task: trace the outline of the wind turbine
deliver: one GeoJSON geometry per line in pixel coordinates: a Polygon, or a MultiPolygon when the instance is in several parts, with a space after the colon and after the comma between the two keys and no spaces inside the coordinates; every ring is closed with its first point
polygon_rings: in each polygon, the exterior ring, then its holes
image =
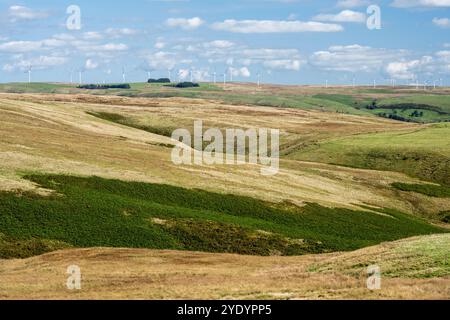
{"type": "Polygon", "coordinates": [[[230,78],[230,82],[233,82],[233,70],[235,70],[231,67],[229,68],[230,78]]]}
{"type": "Polygon", "coordinates": [[[373,82],[373,87],[375,90],[377,86],[376,82],[376,79],[374,79],[373,82]]]}
{"type": "Polygon", "coordinates": [[[70,71],[70,84],[73,84],[73,74],[74,70],[72,69],[70,69],[69,73],[70,71]]]}
{"type": "Polygon", "coordinates": [[[170,82],[171,80],[172,70],[174,69],[168,68],[168,78],[170,82]]]}
{"type": "Polygon", "coordinates": [[[193,70],[191,67],[189,71],[190,73],[190,82],[193,82],[193,70]]]}
{"type": "Polygon", "coordinates": [[[213,75],[213,83],[216,84],[216,74],[217,76],[216,70],[214,70],[213,75]]]}
{"type": "Polygon", "coordinates": [[[258,71],[257,76],[257,86],[260,87],[261,81],[261,73],[262,72],[258,71]]]}
{"type": "Polygon", "coordinates": [[[82,85],[83,81],[82,80],[82,74],[84,71],[81,67],[79,70],[79,85],[82,85]]]}
{"type": "Polygon", "coordinates": [[[122,75],[123,83],[126,83],[126,73],[125,66],[123,66],[122,69],[122,75]]]}
{"type": "Polygon", "coordinates": [[[225,86],[226,82],[226,79],[227,73],[225,69],[225,72],[223,74],[223,83],[225,86]]]}
{"type": "Polygon", "coordinates": [[[27,70],[28,76],[28,83],[31,83],[32,67],[31,63],[28,68],[28,72],[27,70]]]}

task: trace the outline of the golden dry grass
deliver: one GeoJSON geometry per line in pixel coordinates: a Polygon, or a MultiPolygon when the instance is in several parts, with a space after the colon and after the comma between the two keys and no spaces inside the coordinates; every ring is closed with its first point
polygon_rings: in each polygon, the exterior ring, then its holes
{"type": "MultiPolygon", "coordinates": [[[[227,193],[241,194],[273,201],[289,200],[295,203],[314,202],[327,206],[352,207],[368,204],[373,206],[397,208],[403,211],[414,212],[418,205],[389,187],[392,182],[419,182],[400,173],[353,169],[336,166],[287,160],[282,160],[280,174],[273,177],[262,177],[257,166],[175,166],[170,158],[171,149],[158,145],[171,143],[171,139],[99,119],[85,113],[89,111],[100,112],[111,112],[125,115],[143,123],[158,123],[175,125],[180,127],[191,126],[194,120],[203,119],[206,127],[255,127],[282,128],[283,136],[286,141],[312,140],[331,135],[346,135],[387,130],[401,130],[416,126],[381,119],[348,115],[331,114],[317,111],[241,106],[231,106],[208,101],[178,98],[162,99],[149,99],[79,95],[0,94],[0,189],[9,190],[20,188],[29,189],[34,187],[19,177],[21,172],[39,172],[73,174],[149,182],[164,183],[192,188],[198,188],[227,193]]],[[[432,213],[450,209],[450,200],[425,198],[427,205],[420,208],[432,213]]]]}
{"type": "Polygon", "coordinates": [[[260,257],[190,252],[97,248],[60,251],[24,260],[0,261],[0,298],[5,299],[450,299],[450,273],[443,257],[436,259],[425,259],[427,255],[420,251],[421,246],[432,247],[440,252],[450,244],[450,235],[441,235],[408,239],[364,249],[351,253],[341,253],[295,257],[260,257]],[[369,291],[366,285],[366,267],[374,263],[380,264],[382,276],[381,290],[369,291]],[[71,291],[66,288],[67,270],[69,265],[79,265],[82,275],[82,288],[78,291],[71,291]],[[440,277],[423,279],[410,277],[413,268],[444,268],[440,277]],[[395,277],[390,273],[395,262],[404,262],[401,267],[396,267],[395,277]],[[418,258],[423,264],[419,267],[413,263],[418,258]],[[318,266],[329,266],[324,270],[315,270],[318,266]]]}

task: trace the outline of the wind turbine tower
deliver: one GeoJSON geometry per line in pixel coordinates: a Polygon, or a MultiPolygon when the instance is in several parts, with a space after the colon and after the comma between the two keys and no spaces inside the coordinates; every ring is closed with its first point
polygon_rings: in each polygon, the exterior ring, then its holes
{"type": "Polygon", "coordinates": [[[122,69],[122,78],[124,84],[126,81],[126,71],[124,66],[122,69]]]}
{"type": "Polygon", "coordinates": [[[32,66],[33,65],[29,65],[28,70],[28,83],[31,83],[32,66]]]}

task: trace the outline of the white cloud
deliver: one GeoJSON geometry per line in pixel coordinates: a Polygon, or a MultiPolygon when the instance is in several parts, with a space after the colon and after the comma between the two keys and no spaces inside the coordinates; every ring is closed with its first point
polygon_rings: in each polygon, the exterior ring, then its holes
{"type": "Polygon", "coordinates": [[[178,75],[179,79],[183,80],[187,79],[190,75],[190,70],[188,69],[179,69],[178,71],[178,75]]]}
{"type": "Polygon", "coordinates": [[[433,58],[429,56],[425,56],[420,59],[411,60],[407,61],[406,60],[394,62],[388,64],[385,71],[389,74],[390,77],[395,79],[406,80],[413,79],[417,78],[417,74],[422,72],[431,71],[433,60],[433,58]]]}
{"type": "Polygon", "coordinates": [[[195,17],[190,19],[180,18],[171,18],[167,19],[166,24],[167,26],[172,27],[179,27],[185,30],[191,30],[196,29],[205,23],[202,19],[198,17],[195,17]]]}
{"type": "Polygon", "coordinates": [[[0,52],[25,52],[36,51],[42,48],[42,41],[12,41],[6,43],[0,44],[0,52]]]}
{"type": "Polygon", "coordinates": [[[450,0],[394,0],[392,4],[393,7],[403,8],[418,7],[450,7],[450,0]]]}
{"type": "Polygon", "coordinates": [[[251,73],[247,67],[243,67],[239,68],[230,68],[231,74],[232,72],[233,77],[242,77],[249,78],[251,75],[251,73]]]}
{"type": "Polygon", "coordinates": [[[161,41],[157,41],[159,42],[156,42],[154,46],[155,48],[160,50],[161,49],[162,49],[167,45],[163,42],[161,41]]]}
{"type": "Polygon", "coordinates": [[[136,29],[126,28],[109,28],[105,30],[105,34],[109,37],[112,38],[116,38],[127,37],[136,35],[140,33],[140,31],[136,29]]]}
{"type": "Polygon", "coordinates": [[[86,59],[85,67],[88,71],[89,70],[97,69],[99,65],[98,63],[93,61],[94,60],[89,59],[87,61],[86,59]]]}
{"type": "Polygon", "coordinates": [[[356,45],[340,46],[333,46],[324,51],[318,51],[311,55],[309,61],[312,66],[329,71],[354,72],[375,72],[379,71],[389,62],[401,59],[408,55],[408,52],[404,50],[392,50],[380,48],[373,48],[366,46],[356,45]]]}
{"type": "Polygon", "coordinates": [[[173,69],[177,63],[181,62],[180,61],[175,54],[169,52],[159,51],[159,52],[148,54],[145,57],[146,60],[149,67],[156,70],[159,69],[173,69]]]}
{"type": "Polygon", "coordinates": [[[343,31],[343,27],[337,24],[330,24],[318,22],[287,21],[265,20],[236,20],[231,19],[221,22],[217,22],[212,25],[213,30],[226,31],[238,33],[282,33],[305,32],[338,32],[343,31]]]}
{"type": "Polygon", "coordinates": [[[96,44],[95,44],[88,42],[74,42],[73,44],[78,50],[86,52],[90,52],[91,54],[95,54],[101,52],[113,52],[124,51],[128,50],[128,46],[126,44],[118,43],[96,44]]]}
{"type": "Polygon", "coordinates": [[[342,8],[353,8],[365,6],[369,5],[369,1],[363,0],[341,0],[337,2],[337,7],[342,8]]]}
{"type": "Polygon", "coordinates": [[[211,42],[210,42],[205,46],[212,47],[221,49],[226,48],[230,48],[234,46],[234,43],[230,41],[224,40],[216,40],[211,42]]]}
{"type": "Polygon", "coordinates": [[[304,62],[299,60],[289,60],[285,59],[287,60],[269,60],[264,62],[263,65],[268,68],[273,69],[286,70],[299,71],[304,62]]]}
{"type": "Polygon", "coordinates": [[[338,22],[353,22],[362,23],[366,22],[366,14],[363,13],[350,10],[344,10],[336,14],[320,14],[314,17],[313,20],[319,21],[338,22]]]}
{"type": "Polygon", "coordinates": [[[102,37],[101,33],[97,32],[89,31],[91,32],[86,32],[83,34],[83,38],[87,40],[99,40],[103,39],[103,35],[102,37]]]}
{"type": "Polygon", "coordinates": [[[48,17],[49,15],[47,12],[34,10],[24,6],[16,5],[12,5],[14,6],[10,6],[8,11],[8,15],[13,22],[17,21],[18,20],[28,20],[43,19],[48,17]]]}
{"type": "Polygon", "coordinates": [[[67,58],[63,57],[53,56],[41,56],[33,58],[28,59],[24,59],[18,55],[17,60],[9,64],[5,64],[3,67],[3,70],[10,72],[17,70],[23,70],[21,71],[28,70],[30,64],[34,70],[40,70],[62,65],[67,62],[67,58]]]}
{"type": "Polygon", "coordinates": [[[437,26],[443,28],[450,28],[450,19],[448,18],[435,18],[431,21],[437,26]]]}

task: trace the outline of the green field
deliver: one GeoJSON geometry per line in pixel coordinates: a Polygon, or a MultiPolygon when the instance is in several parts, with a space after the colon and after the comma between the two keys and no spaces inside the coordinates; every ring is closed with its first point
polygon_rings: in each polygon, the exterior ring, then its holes
{"type": "Polygon", "coordinates": [[[309,204],[302,208],[287,204],[281,206],[246,197],[213,193],[199,190],[191,190],[165,185],[109,180],[95,177],[85,178],[67,176],[35,175],[25,177],[45,188],[56,190],[55,194],[45,198],[34,194],[20,194],[4,192],[0,194],[0,232],[3,236],[0,246],[8,250],[1,251],[4,258],[37,254],[48,248],[61,247],[118,247],[189,250],[265,255],[298,255],[302,254],[352,250],[383,242],[412,236],[446,232],[422,220],[393,210],[383,210],[379,213],[326,208],[315,204],[309,204]],[[21,250],[10,250],[12,244],[17,244],[21,250]]]}
{"type": "Polygon", "coordinates": [[[424,127],[413,131],[390,132],[371,134],[367,134],[350,137],[328,140],[290,155],[291,158],[303,160],[336,164],[353,167],[401,172],[430,181],[450,185],[450,139],[446,139],[450,134],[450,124],[443,123],[424,127]]]}
{"type": "Polygon", "coordinates": [[[171,85],[158,83],[130,83],[131,89],[90,90],[77,88],[78,85],[41,83],[12,83],[10,84],[0,84],[0,92],[17,93],[51,93],[72,94],[83,93],[97,95],[112,95],[128,97],[164,98],[178,97],[214,100],[229,104],[242,105],[252,105],[325,111],[349,114],[381,116],[385,117],[394,116],[395,120],[423,123],[430,123],[450,121],[450,95],[437,94],[432,91],[427,92],[410,90],[406,95],[403,91],[387,88],[370,89],[366,88],[344,88],[336,89],[339,93],[324,94],[317,89],[309,89],[304,92],[282,91],[275,93],[271,90],[261,90],[252,92],[244,91],[224,90],[221,86],[209,83],[201,83],[199,88],[187,88],[183,89],[175,88],[171,85]],[[377,101],[378,109],[372,110],[366,107],[377,101]],[[402,105],[402,108],[397,108],[397,105],[402,105]],[[394,97],[385,97],[390,94],[394,97]],[[399,97],[399,93],[405,94],[399,97]]]}

